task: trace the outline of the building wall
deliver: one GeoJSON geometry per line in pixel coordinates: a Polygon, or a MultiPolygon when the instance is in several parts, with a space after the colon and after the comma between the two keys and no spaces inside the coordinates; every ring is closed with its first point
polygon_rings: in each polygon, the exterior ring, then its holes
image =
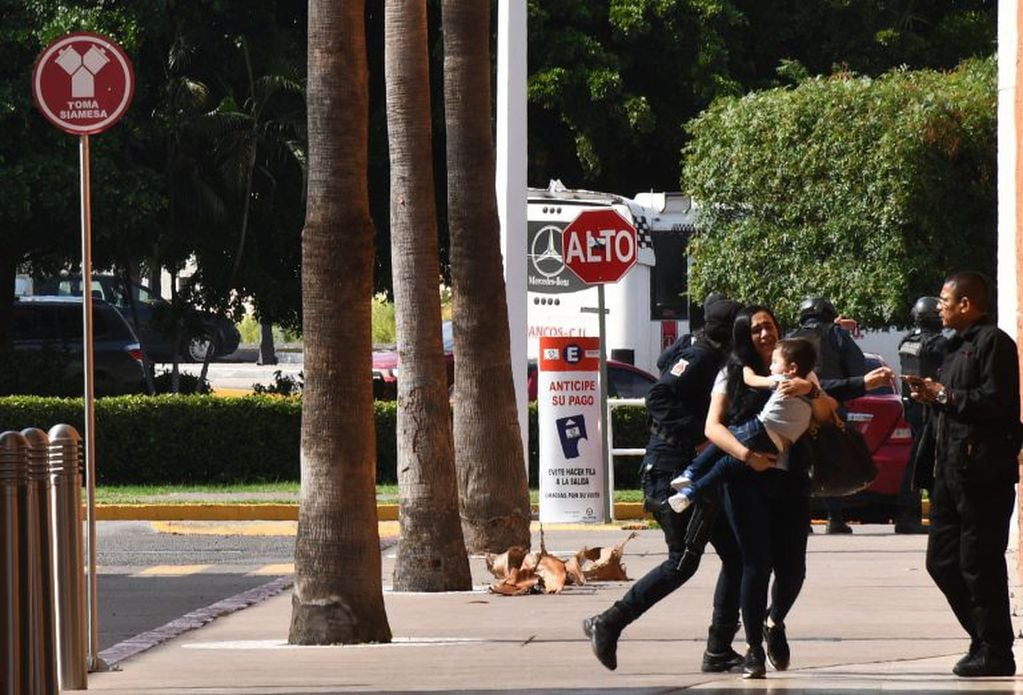
{"type": "MultiPolygon", "coordinates": [[[[1000,328],[1016,337],[1017,345],[1023,343],[1023,316],[1019,313],[1023,302],[1023,286],[1017,269],[1023,267],[1020,222],[1023,218],[1023,171],[1020,154],[1020,134],[1023,130],[1023,92],[1018,88],[1020,59],[1023,49],[1019,41],[1023,33],[1023,11],[1018,0],[1000,0],[998,23],[998,165],[999,169],[998,260],[997,282],[999,287],[998,315],[1000,328]]],[[[1009,553],[1016,555],[1016,575],[1014,584],[1019,585],[1023,575],[1023,565],[1020,561],[1020,500],[1017,496],[1017,509],[1010,531],[1009,553]]]]}

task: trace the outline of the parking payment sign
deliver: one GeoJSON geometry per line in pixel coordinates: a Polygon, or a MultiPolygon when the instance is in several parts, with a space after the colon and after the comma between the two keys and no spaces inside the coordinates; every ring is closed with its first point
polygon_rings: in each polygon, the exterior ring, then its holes
{"type": "Polygon", "coordinates": [[[38,57],[32,76],[33,97],[40,112],[54,125],[68,133],[76,135],[92,135],[104,131],[118,121],[130,105],[134,87],[133,66],[121,47],[105,36],[86,32],[79,32],[60,37],[48,46],[38,57]]]}
{"type": "Polygon", "coordinates": [[[539,468],[539,521],[544,522],[602,522],[604,505],[604,478],[606,473],[603,469],[600,426],[599,339],[582,337],[541,337],[539,342],[538,411],[540,447],[539,468]]]}

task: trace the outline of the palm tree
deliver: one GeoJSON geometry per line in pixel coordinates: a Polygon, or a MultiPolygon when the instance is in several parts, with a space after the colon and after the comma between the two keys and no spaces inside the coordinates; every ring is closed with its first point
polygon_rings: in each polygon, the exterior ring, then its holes
{"type": "Polygon", "coordinates": [[[514,391],[495,188],[495,154],[491,125],[490,3],[443,0],[444,88],[447,137],[448,203],[452,283],[455,296],[454,325],[455,347],[455,453],[466,547],[471,551],[503,551],[513,545],[529,546],[530,507],[514,391]]]}
{"type": "Polygon", "coordinates": [[[438,243],[432,162],[426,0],[387,0],[385,7],[385,64],[388,137],[391,168],[390,218],[397,338],[401,368],[398,386],[397,439],[401,541],[394,573],[394,586],[396,590],[439,591],[471,589],[471,577],[460,524],[445,362],[441,334],[438,243]]]}
{"type": "Polygon", "coordinates": [[[305,372],[301,443],[301,496],[295,554],[295,575],[289,643],[298,644],[385,642],[392,638],[383,603],[375,492],[376,449],[374,436],[371,380],[350,378],[367,371],[371,351],[370,304],[372,293],[373,229],[369,211],[367,176],[368,85],[363,0],[311,0],[308,8],[308,106],[309,168],[306,220],[302,239],[305,372]]]}

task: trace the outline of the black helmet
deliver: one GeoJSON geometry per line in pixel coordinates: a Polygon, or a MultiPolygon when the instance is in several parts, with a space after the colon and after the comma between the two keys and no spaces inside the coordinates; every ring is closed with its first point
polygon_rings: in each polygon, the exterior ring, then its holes
{"type": "Polygon", "coordinates": [[[799,322],[802,323],[809,319],[817,319],[822,322],[828,323],[833,322],[838,315],[837,310],[831,302],[823,297],[811,296],[803,300],[799,307],[799,322]]]}
{"type": "Polygon", "coordinates": [[[917,299],[911,311],[911,316],[915,326],[922,327],[935,327],[940,328],[942,323],[939,308],[939,299],[931,296],[925,296],[917,299]]]}

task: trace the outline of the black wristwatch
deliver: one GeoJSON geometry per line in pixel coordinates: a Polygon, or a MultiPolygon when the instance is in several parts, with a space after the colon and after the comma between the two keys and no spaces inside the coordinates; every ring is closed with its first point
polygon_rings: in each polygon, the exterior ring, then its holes
{"type": "Polygon", "coordinates": [[[816,385],[811,383],[811,388],[807,395],[808,399],[815,399],[819,397],[821,393],[820,388],[816,385]]]}

